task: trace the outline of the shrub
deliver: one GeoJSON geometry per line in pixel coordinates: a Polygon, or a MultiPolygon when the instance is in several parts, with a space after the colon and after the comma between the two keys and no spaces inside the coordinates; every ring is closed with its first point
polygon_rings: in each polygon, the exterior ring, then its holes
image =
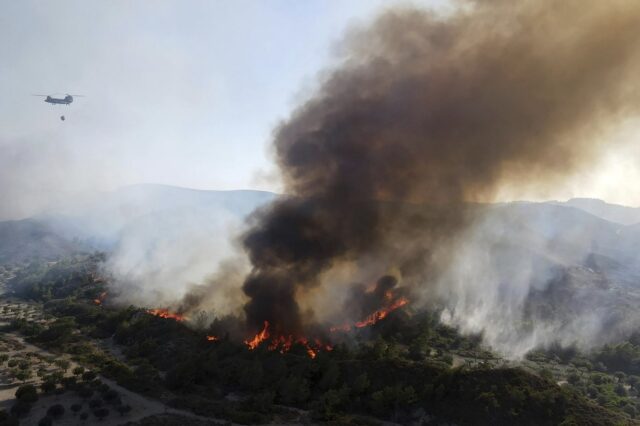
{"type": "Polygon", "coordinates": [[[130,412],[132,408],[131,407],[130,405],[122,405],[117,408],[117,410],[121,416],[123,416],[129,412],[130,412]]]}
{"type": "Polygon", "coordinates": [[[77,381],[76,377],[71,376],[73,377],[64,377],[61,382],[62,382],[62,386],[66,389],[64,390],[70,390],[74,389],[77,383],[77,381]]]}
{"type": "Polygon", "coordinates": [[[5,410],[0,410],[0,424],[4,426],[19,426],[19,421],[17,418],[10,414],[5,410]]]}
{"type": "Polygon", "coordinates": [[[30,385],[23,385],[18,388],[15,393],[16,399],[26,402],[31,403],[35,402],[38,398],[37,390],[35,386],[28,384],[30,385]]]}
{"type": "Polygon", "coordinates": [[[28,414],[30,411],[32,407],[30,403],[23,401],[18,401],[12,406],[11,410],[11,414],[12,414],[17,417],[22,417],[28,414]]]}
{"type": "Polygon", "coordinates": [[[47,410],[47,415],[52,417],[54,418],[58,418],[64,415],[65,411],[65,408],[60,404],[56,404],[52,406],[47,410]]]}
{"type": "Polygon", "coordinates": [[[53,420],[51,417],[47,416],[45,416],[38,422],[38,426],[52,426],[53,424],[53,420]]]}
{"type": "Polygon", "coordinates": [[[102,407],[103,403],[102,400],[96,398],[96,399],[91,400],[89,403],[89,407],[92,409],[102,407]]]}
{"type": "Polygon", "coordinates": [[[91,389],[83,386],[84,387],[80,387],[77,391],[78,394],[81,398],[86,399],[90,398],[94,393],[95,392],[91,389]]]}
{"type": "Polygon", "coordinates": [[[45,380],[40,386],[43,392],[48,393],[54,391],[56,388],[56,383],[50,380],[45,380]]]}
{"type": "Polygon", "coordinates": [[[92,371],[87,371],[83,373],[82,374],[82,379],[87,382],[94,380],[96,377],[96,373],[92,371]]]}
{"type": "Polygon", "coordinates": [[[105,408],[100,408],[93,411],[94,416],[96,416],[100,421],[109,415],[109,410],[105,408]]]}
{"type": "Polygon", "coordinates": [[[110,389],[106,392],[105,392],[103,397],[105,401],[110,402],[115,400],[119,396],[118,392],[112,389],[110,389]]]}

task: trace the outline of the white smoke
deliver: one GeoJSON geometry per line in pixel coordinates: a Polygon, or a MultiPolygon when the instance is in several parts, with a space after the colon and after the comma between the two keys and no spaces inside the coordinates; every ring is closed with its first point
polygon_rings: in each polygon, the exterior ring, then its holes
{"type": "Polygon", "coordinates": [[[485,342],[494,349],[511,358],[519,358],[534,348],[548,346],[555,343],[587,349],[621,337],[640,323],[640,317],[621,300],[625,293],[619,290],[626,285],[632,285],[634,270],[618,264],[598,265],[597,259],[613,260],[610,256],[623,257],[619,249],[625,245],[624,226],[604,221],[574,209],[542,204],[524,204],[490,208],[463,234],[450,247],[437,254],[446,266],[437,283],[435,292],[445,307],[440,318],[443,322],[460,328],[463,333],[482,333],[485,342]]]}

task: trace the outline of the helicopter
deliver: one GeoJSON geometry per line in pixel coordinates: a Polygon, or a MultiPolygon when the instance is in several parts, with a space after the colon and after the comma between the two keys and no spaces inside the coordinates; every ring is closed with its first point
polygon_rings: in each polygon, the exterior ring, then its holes
{"type": "MultiPolygon", "coordinates": [[[[52,95],[31,95],[36,96],[45,97],[44,101],[53,105],[70,105],[73,101],[73,96],[79,97],[83,97],[83,95],[74,95],[66,94],[65,98],[57,98],[52,95]]],[[[61,114],[60,119],[61,121],[65,121],[65,116],[61,114]]]]}
{"type": "Polygon", "coordinates": [[[32,95],[35,96],[45,97],[44,102],[45,102],[52,104],[70,105],[73,101],[73,96],[79,97],[83,97],[83,95],[75,95],[65,94],[67,95],[63,98],[58,98],[54,97],[51,95],[32,95]]]}

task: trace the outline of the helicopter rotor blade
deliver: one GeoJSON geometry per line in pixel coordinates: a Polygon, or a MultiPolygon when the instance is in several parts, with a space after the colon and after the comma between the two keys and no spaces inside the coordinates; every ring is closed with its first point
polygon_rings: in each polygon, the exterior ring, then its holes
{"type": "Polygon", "coordinates": [[[49,95],[33,94],[30,96],[45,97],[49,96],[49,95]]]}
{"type": "Polygon", "coordinates": [[[85,95],[71,94],[67,94],[68,96],[81,97],[85,97],[85,95]]]}

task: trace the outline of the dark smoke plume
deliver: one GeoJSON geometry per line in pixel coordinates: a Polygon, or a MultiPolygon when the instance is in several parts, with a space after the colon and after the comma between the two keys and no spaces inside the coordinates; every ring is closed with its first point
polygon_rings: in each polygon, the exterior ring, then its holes
{"type": "Polygon", "coordinates": [[[354,262],[365,256],[375,256],[400,270],[403,280],[429,267],[430,245],[455,236],[464,226],[463,203],[491,200],[501,185],[523,182],[549,186],[591,161],[598,152],[597,134],[614,120],[637,110],[640,42],[640,2],[616,0],[513,1],[495,0],[461,3],[455,12],[444,17],[423,10],[392,10],[379,17],[369,29],[354,32],[344,43],[342,63],[328,75],[313,98],[297,109],[275,132],[275,152],[289,198],[281,199],[254,216],[251,230],[244,236],[244,246],[254,267],[243,285],[249,299],[245,309],[250,328],[258,330],[267,319],[275,331],[297,333],[305,326],[297,300],[302,290],[321,284],[323,274],[342,262],[354,262]],[[428,214],[416,205],[438,206],[428,214]],[[415,206],[408,214],[405,206],[415,206]]]}

